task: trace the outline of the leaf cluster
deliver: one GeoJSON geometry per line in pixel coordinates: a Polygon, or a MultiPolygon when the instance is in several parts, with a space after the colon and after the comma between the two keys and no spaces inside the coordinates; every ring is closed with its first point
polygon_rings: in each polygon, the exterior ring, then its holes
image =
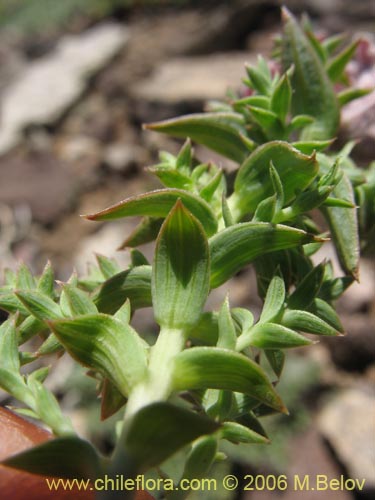
{"type": "Polygon", "coordinates": [[[359,169],[350,157],[352,144],[337,153],[329,150],[339,124],[340,106],[361,95],[349,88],[336,95],[334,82],[346,84],[345,67],[355,50],[356,43],[340,48],[341,36],[318,41],[306,21],[301,27],[292,15],[284,10],[284,33],[277,46],[279,69],[272,72],[267,62],[260,57],[255,67],[246,67],[248,96],[229,96],[226,102],[211,104],[210,111],[151,124],[147,128],[186,139],[177,156],[161,151],[159,163],[147,169],[163,184],[160,189],[131,197],[85,218],[100,221],[140,216],[142,220],[121,246],[131,252],[131,266],[122,270],[115,261],[100,255],[85,277],[74,275],[65,283],[55,286],[53,272],[49,264],[38,279],[22,264],[16,274],[8,270],[0,295],[0,307],[11,315],[0,331],[0,386],[28,407],[20,410],[47,423],[59,438],[4,462],[11,466],[60,477],[73,475],[70,455],[76,453],[88,462],[86,470],[78,467],[75,476],[92,477],[104,471],[129,477],[159,465],[184,446],[187,450],[186,463],[180,477],[201,477],[220,456],[220,442],[263,444],[270,441],[259,419],[273,412],[288,413],[275,388],[284,368],[285,350],[312,344],[310,335],[341,336],[343,329],[333,303],[357,277],[360,246],[372,248],[374,212],[374,165],[368,171],[359,169]],[[22,366],[45,356],[66,351],[96,379],[103,420],[125,408],[117,445],[110,461],[99,456],[92,446],[76,437],[69,421],[63,416],[53,395],[42,384],[49,371],[43,368],[24,374],[22,366]],[[257,322],[249,309],[231,306],[229,295],[218,310],[207,310],[206,303],[211,290],[224,284],[250,264],[254,266],[263,307],[257,322]],[[155,344],[150,345],[132,325],[133,311],[151,306],[160,331],[155,344]],[[328,239],[326,230],[316,222],[315,212],[319,210],[329,229],[343,273],[335,277],[330,260],[315,264],[311,258],[328,239]],[[238,164],[231,176],[219,164],[201,162],[195,156],[191,140],[205,146],[238,164]],[[156,240],[153,263],[149,263],[138,246],[156,240]],[[35,352],[19,350],[28,340],[38,337],[43,340],[35,352]],[[55,469],[45,461],[57,452],[63,457],[55,469]],[[273,375],[267,375],[263,363],[267,363],[273,375]]]}

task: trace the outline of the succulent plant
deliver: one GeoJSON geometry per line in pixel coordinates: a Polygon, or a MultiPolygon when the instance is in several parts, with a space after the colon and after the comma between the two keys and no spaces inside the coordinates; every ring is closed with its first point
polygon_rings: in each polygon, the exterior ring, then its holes
{"type": "MultiPolygon", "coordinates": [[[[49,263],[40,277],[35,278],[23,264],[16,273],[7,270],[0,296],[0,307],[9,312],[9,318],[0,328],[0,386],[25,405],[17,411],[45,422],[57,438],[5,460],[5,465],[45,475],[94,481],[106,475],[131,479],[161,464],[183,447],[187,454],[180,480],[204,477],[215,460],[220,459],[220,441],[254,444],[270,441],[260,422],[262,416],[287,410],[276,389],[282,373],[286,349],[312,344],[312,339],[304,334],[339,336],[344,330],[332,304],[358,276],[360,238],[369,247],[373,233],[374,195],[373,169],[359,169],[350,157],[350,145],[339,152],[329,150],[340,123],[340,106],[365,92],[346,88],[337,95],[334,82],[346,83],[345,66],[356,49],[356,42],[339,49],[343,37],[332,37],[319,42],[306,21],[303,26],[284,8],[284,32],[278,43],[272,72],[268,63],[260,57],[255,67],[246,67],[246,96],[231,95],[224,103],[210,103],[208,111],[150,124],[146,128],[187,139],[177,156],[161,151],[160,163],[148,169],[164,185],[161,189],[137,195],[85,218],[100,221],[139,216],[143,219],[122,246],[131,250],[131,265],[124,270],[114,261],[101,256],[87,277],[73,276],[55,289],[53,271],[49,263]],[[47,354],[66,352],[97,379],[103,419],[125,409],[113,456],[103,458],[91,444],[77,436],[68,418],[63,415],[53,394],[43,384],[49,370],[44,367],[24,374],[21,367],[47,354]],[[254,266],[263,307],[257,322],[250,310],[230,304],[230,292],[218,311],[207,310],[206,303],[211,290],[224,284],[250,263],[254,266]],[[153,346],[131,324],[134,310],[152,306],[159,333],[153,346]],[[232,175],[213,163],[201,163],[194,155],[191,140],[205,146],[239,165],[232,175]],[[316,264],[311,258],[331,236],[343,271],[337,277],[329,260],[316,264]],[[153,263],[149,263],[138,247],[156,239],[153,263]],[[38,335],[44,340],[35,353],[20,349],[27,340],[38,335]],[[330,236],[318,224],[311,211],[318,209],[329,225],[330,236]],[[274,372],[270,378],[266,373],[265,363],[274,372]]],[[[174,499],[184,499],[190,491],[180,489],[168,493],[174,499]]],[[[116,492],[107,492],[108,498],[116,498],[116,492]]]]}

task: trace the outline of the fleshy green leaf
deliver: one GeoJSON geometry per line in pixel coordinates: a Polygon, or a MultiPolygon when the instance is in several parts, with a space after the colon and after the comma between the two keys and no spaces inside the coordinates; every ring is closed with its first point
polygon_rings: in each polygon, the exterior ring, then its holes
{"type": "MultiPolygon", "coordinates": [[[[322,205],[328,198],[333,189],[333,186],[324,186],[314,189],[309,189],[299,194],[291,205],[282,210],[273,217],[273,222],[284,222],[290,220],[292,220],[299,215],[311,210],[322,205]]],[[[320,243],[327,241],[322,238],[320,243]]]]}
{"type": "Polygon", "coordinates": [[[131,307],[129,299],[127,299],[124,304],[120,307],[114,315],[115,318],[124,323],[127,324],[130,322],[131,316],[131,307]]]}
{"type": "Polygon", "coordinates": [[[324,264],[320,264],[311,270],[302,280],[297,286],[293,293],[288,297],[287,304],[289,309],[305,309],[311,304],[313,300],[317,295],[320,289],[322,282],[324,274],[324,270],[325,266],[324,264]]]}
{"type": "Polygon", "coordinates": [[[297,115],[295,116],[294,116],[290,123],[288,127],[288,131],[291,132],[298,129],[302,128],[308,125],[309,125],[315,121],[315,118],[309,115],[297,115]]]}
{"type": "MultiPolygon", "coordinates": [[[[336,249],[342,269],[349,275],[358,280],[359,254],[359,243],[357,213],[356,208],[348,208],[326,207],[323,212],[329,224],[336,249]]],[[[342,178],[333,191],[333,195],[337,198],[347,200],[355,206],[355,199],[352,185],[345,173],[342,178]]]]}
{"type": "Polygon", "coordinates": [[[153,269],[152,292],[155,318],[159,325],[169,328],[181,328],[186,330],[193,327],[198,321],[207,297],[209,289],[209,262],[208,243],[201,225],[186,209],[182,203],[178,201],[163,225],[157,241],[155,253],[155,261],[153,269]]]}
{"type": "Polygon", "coordinates": [[[261,95],[268,95],[270,90],[270,75],[269,70],[265,70],[264,65],[268,65],[266,64],[263,58],[259,57],[258,60],[258,68],[250,65],[246,65],[246,70],[250,80],[253,88],[261,95]]]}
{"type": "Polygon", "coordinates": [[[201,197],[208,202],[210,202],[216,191],[222,182],[223,177],[223,173],[222,170],[218,170],[207,185],[203,188],[201,189],[200,194],[201,197]]]}
{"type": "Polygon", "coordinates": [[[132,387],[144,377],[146,368],[146,352],[144,343],[133,329],[110,316],[102,314],[87,315],[71,320],[57,320],[49,323],[56,336],[73,358],[86,366],[100,371],[117,386],[125,397],[132,387]]]}
{"type": "Polygon", "coordinates": [[[270,442],[267,438],[260,434],[252,430],[247,427],[235,422],[224,422],[219,432],[222,439],[225,439],[234,443],[240,443],[263,444],[267,444],[270,442]]]}
{"type": "Polygon", "coordinates": [[[247,264],[265,253],[301,245],[313,241],[314,237],[300,230],[281,225],[274,225],[266,223],[250,223],[240,223],[225,229],[211,238],[209,241],[211,260],[211,287],[216,288],[226,281],[247,264]]]}
{"type": "Polygon", "coordinates": [[[2,369],[7,370],[18,375],[20,366],[18,350],[17,335],[13,321],[9,319],[0,326],[0,355],[1,365],[2,369]]]}
{"type": "Polygon", "coordinates": [[[271,321],[277,316],[283,306],[285,298],[285,286],[284,281],[281,277],[276,275],[272,279],[268,288],[260,319],[259,321],[262,323],[266,322],[271,321]]]}
{"type": "Polygon", "coordinates": [[[141,216],[166,217],[179,198],[183,202],[186,208],[200,221],[208,235],[214,234],[217,228],[217,223],[216,218],[209,205],[199,197],[186,191],[177,189],[160,189],[136,196],[127,199],[100,212],[91,215],[83,216],[90,220],[109,220],[132,216],[141,216]]]}
{"type": "Polygon", "coordinates": [[[291,329],[275,323],[267,322],[269,323],[258,323],[250,330],[248,334],[241,339],[241,345],[237,347],[240,350],[249,345],[263,349],[277,349],[292,348],[301,346],[310,345],[312,342],[291,329]]]}
{"type": "Polygon", "coordinates": [[[278,349],[266,349],[264,352],[274,372],[279,379],[280,377],[284,366],[285,360],[285,355],[283,351],[278,349]]]}
{"type": "Polygon", "coordinates": [[[0,308],[7,312],[14,314],[18,312],[20,314],[25,317],[30,315],[29,311],[24,306],[20,300],[12,293],[0,293],[0,308]]]}
{"type": "Polygon", "coordinates": [[[236,343],[237,338],[235,328],[232,317],[230,311],[229,301],[227,297],[222,306],[219,313],[218,320],[218,339],[217,346],[220,347],[232,350],[235,349],[236,343]]]}
{"type": "Polygon", "coordinates": [[[315,298],[311,306],[310,310],[317,316],[332,326],[337,332],[344,333],[344,329],[342,324],[334,308],[325,301],[319,298],[315,298]]]}
{"type": "Polygon", "coordinates": [[[249,106],[249,110],[254,121],[260,125],[260,126],[265,132],[268,137],[272,138],[281,134],[282,132],[282,125],[279,118],[275,112],[253,106],[249,106]]]}
{"type": "Polygon", "coordinates": [[[94,294],[93,299],[94,303],[99,311],[108,314],[114,314],[124,303],[128,298],[134,310],[140,308],[152,306],[151,291],[151,266],[145,265],[135,267],[131,269],[123,271],[109,279],[105,281],[98,291],[94,294]]]}
{"type": "MultiPolygon", "coordinates": [[[[259,421],[252,412],[247,410],[245,413],[241,412],[242,414],[238,417],[237,415],[236,419],[240,424],[252,430],[258,434],[264,436],[268,441],[268,437],[267,434],[259,421]]],[[[242,401],[245,403],[245,407],[247,406],[246,401],[242,401]]],[[[240,395],[238,396],[242,396],[244,395],[240,395]]],[[[244,397],[247,398],[247,396],[244,397]]]]}
{"type": "Polygon", "coordinates": [[[122,250],[128,247],[133,248],[141,245],[155,240],[158,234],[163,221],[163,219],[161,218],[144,217],[141,221],[126,239],[122,243],[118,249],[118,250],[122,250]]]}
{"type": "Polygon", "coordinates": [[[218,334],[218,312],[204,312],[201,316],[197,324],[190,330],[187,337],[192,339],[194,343],[209,345],[213,346],[217,344],[218,334]]]}
{"type": "Polygon", "coordinates": [[[238,220],[249,212],[254,212],[258,204],[265,198],[274,194],[273,184],[269,175],[269,169],[271,160],[281,180],[284,192],[285,203],[289,203],[294,197],[297,189],[304,189],[309,186],[316,176],[318,172],[318,164],[314,155],[310,156],[305,155],[287,143],[282,141],[272,141],[257,148],[246,160],[239,169],[235,181],[233,194],[229,199],[229,206],[236,215],[235,218],[238,220]]]}
{"type": "Polygon", "coordinates": [[[327,140],[320,140],[302,141],[294,142],[292,143],[293,147],[294,147],[303,153],[308,155],[311,154],[316,151],[322,151],[331,145],[334,141],[335,140],[329,139],[327,140]]]}
{"type": "Polygon", "coordinates": [[[18,341],[19,345],[21,345],[34,336],[48,331],[48,328],[45,322],[31,315],[29,315],[18,327],[18,341]]]}
{"type": "Polygon", "coordinates": [[[353,209],[357,207],[351,202],[343,199],[332,197],[327,197],[324,202],[323,205],[326,207],[348,208],[349,208],[353,209]]]}
{"type": "Polygon", "coordinates": [[[271,108],[276,114],[282,122],[285,122],[286,117],[289,111],[291,102],[292,90],[289,79],[287,74],[285,73],[280,79],[275,88],[272,94],[271,101],[271,108]]]}
{"type": "Polygon", "coordinates": [[[232,316],[235,322],[236,322],[241,333],[243,333],[250,329],[253,325],[254,321],[254,317],[252,313],[248,310],[244,308],[233,308],[231,311],[232,316]]]}
{"type": "Polygon", "coordinates": [[[16,274],[13,270],[9,268],[5,268],[4,271],[4,278],[5,284],[13,288],[14,287],[16,286],[17,275],[16,274]]]}
{"type": "Polygon", "coordinates": [[[310,22],[308,20],[308,26],[304,22],[303,28],[306,35],[315,51],[319,58],[324,64],[326,62],[327,56],[326,52],[323,47],[321,43],[317,38],[312,30],[312,27],[310,22]]]}
{"type": "Polygon", "coordinates": [[[44,321],[61,318],[62,314],[60,307],[51,299],[45,295],[35,290],[21,290],[16,292],[15,291],[16,295],[19,299],[30,312],[34,316],[39,320],[44,321]]]}
{"type": "Polygon", "coordinates": [[[143,253],[137,249],[133,249],[130,251],[131,263],[131,267],[135,267],[145,265],[149,265],[149,262],[143,253]]]}
{"type": "Polygon", "coordinates": [[[312,116],[316,119],[314,123],[304,128],[302,135],[302,140],[325,140],[336,135],[339,123],[339,107],[333,86],[320,59],[311,42],[302,31],[293,15],[284,7],[282,13],[284,28],[282,52],[283,65],[285,70],[294,64],[294,70],[291,80],[294,91],[292,95],[292,108],[293,114],[306,114],[312,116]]]}
{"type": "Polygon", "coordinates": [[[0,366],[0,388],[10,394],[15,398],[23,402],[29,406],[32,406],[34,401],[33,395],[26,385],[21,375],[2,368],[0,366]]]}
{"type": "Polygon", "coordinates": [[[336,34],[324,39],[321,43],[323,47],[327,53],[329,55],[333,54],[338,47],[344,42],[345,38],[346,35],[342,34],[336,34]]]}
{"type": "Polygon", "coordinates": [[[36,286],[36,282],[31,272],[27,266],[23,263],[19,266],[19,268],[17,274],[16,284],[16,288],[30,290],[34,289],[36,286]]]}
{"type": "Polygon", "coordinates": [[[48,261],[43,271],[43,272],[38,281],[37,288],[40,292],[52,298],[53,297],[54,289],[54,272],[52,268],[51,263],[48,261]]]}
{"type": "Polygon", "coordinates": [[[245,393],[281,412],[286,412],[285,407],[261,368],[245,356],[225,349],[205,347],[195,347],[185,350],[176,356],[174,362],[175,366],[173,380],[174,389],[179,390],[200,389],[213,388],[245,393]]]}
{"type": "Polygon", "coordinates": [[[275,205],[274,209],[275,213],[278,213],[282,208],[284,204],[284,199],[285,199],[283,186],[280,178],[278,173],[273,164],[272,160],[271,159],[270,166],[270,176],[273,188],[275,192],[275,205]]]}
{"type": "Polygon", "coordinates": [[[338,95],[338,100],[341,107],[355,99],[362,97],[372,92],[373,89],[369,88],[351,88],[341,91],[338,95]]]}
{"type": "Polygon", "coordinates": [[[43,385],[34,372],[27,378],[27,384],[34,397],[34,402],[33,409],[37,414],[41,420],[47,424],[51,428],[55,435],[60,436],[75,434],[70,420],[62,414],[58,403],[54,395],[43,385]]]}
{"type": "Polygon", "coordinates": [[[337,330],[321,319],[315,315],[307,311],[295,310],[287,310],[284,314],[282,320],[282,324],[290,328],[297,329],[306,332],[318,335],[326,335],[331,336],[340,334],[337,330]]]}
{"type": "Polygon", "coordinates": [[[207,436],[204,436],[196,440],[187,458],[182,477],[189,479],[194,479],[206,476],[213,462],[214,462],[218,447],[218,440],[215,434],[207,436]]]}
{"type": "Polygon", "coordinates": [[[222,198],[222,215],[225,226],[226,227],[228,227],[234,224],[234,220],[228,205],[227,199],[225,195],[225,193],[223,193],[222,198]]]}
{"type": "Polygon", "coordinates": [[[240,163],[244,160],[248,152],[246,147],[239,136],[240,133],[247,136],[243,119],[240,114],[232,113],[203,113],[201,114],[193,114],[146,125],[145,128],[168,134],[177,137],[189,137],[194,141],[208,147],[222,155],[240,163]]]}
{"type": "Polygon", "coordinates": [[[178,155],[176,159],[176,169],[185,173],[189,173],[190,168],[192,161],[192,151],[190,138],[188,138],[185,142],[178,155]]]}
{"type": "Polygon", "coordinates": [[[88,294],[78,288],[68,284],[64,284],[60,298],[60,306],[62,311],[65,316],[69,317],[82,315],[87,314],[94,314],[98,312],[96,307],[93,302],[88,295],[88,294]]]}
{"type": "Polygon", "coordinates": [[[252,219],[252,223],[259,222],[272,222],[276,216],[275,210],[276,200],[276,195],[267,198],[261,201],[258,205],[252,219]]]}
{"type": "Polygon", "coordinates": [[[33,397],[26,385],[23,377],[20,373],[20,363],[17,345],[17,334],[12,320],[9,319],[0,326],[0,358],[1,362],[0,373],[0,387],[17,399],[24,402],[30,406],[33,402],[33,397]]]}
{"type": "Polygon", "coordinates": [[[344,292],[353,282],[354,278],[350,276],[344,276],[330,280],[324,281],[319,292],[319,298],[330,301],[338,299],[344,292]]]}
{"type": "Polygon", "coordinates": [[[201,436],[215,432],[219,427],[218,423],[205,417],[196,414],[190,411],[168,403],[158,402],[145,407],[138,411],[133,418],[126,432],[124,447],[121,451],[133,470],[146,470],[151,467],[157,466],[181,448],[201,436]]]}
{"type": "Polygon", "coordinates": [[[37,359],[38,357],[36,353],[24,351],[20,351],[22,352],[19,352],[19,357],[21,365],[23,366],[27,364],[31,363],[37,359]]]}
{"type": "Polygon", "coordinates": [[[10,457],[3,461],[2,465],[41,475],[63,478],[94,479],[100,475],[100,467],[99,458],[94,448],[88,442],[76,437],[61,437],[63,438],[54,439],[10,457]]]}
{"type": "Polygon", "coordinates": [[[55,335],[55,334],[51,333],[48,337],[39,348],[37,352],[37,356],[42,356],[52,354],[60,351],[64,351],[64,348],[55,335]]]}
{"type": "Polygon", "coordinates": [[[246,97],[237,100],[233,102],[233,108],[237,111],[241,111],[242,108],[248,106],[254,106],[260,108],[266,109],[270,109],[270,98],[266,96],[262,95],[254,95],[246,97]]]}
{"type": "Polygon", "coordinates": [[[147,171],[157,176],[165,187],[172,188],[177,188],[182,189],[191,190],[193,186],[191,179],[187,176],[176,170],[169,167],[164,168],[160,167],[148,167],[147,171]]]}
{"type": "Polygon", "coordinates": [[[114,259],[111,259],[100,254],[96,254],[96,259],[98,263],[100,271],[102,272],[103,276],[107,279],[120,272],[121,270],[120,266],[118,265],[114,259]]]}
{"type": "Polygon", "coordinates": [[[342,76],[346,66],[353,56],[354,55],[359,43],[358,39],[352,43],[333,58],[328,62],[326,69],[328,75],[330,79],[334,82],[339,81],[342,76]]]}

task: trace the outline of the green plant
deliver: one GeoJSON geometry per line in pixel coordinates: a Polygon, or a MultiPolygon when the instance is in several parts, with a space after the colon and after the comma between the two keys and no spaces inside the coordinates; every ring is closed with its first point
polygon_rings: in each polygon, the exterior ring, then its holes
{"type": "MultiPolygon", "coordinates": [[[[166,187],[130,198],[105,210],[85,217],[91,220],[110,220],[130,216],[144,217],[123,245],[131,249],[132,265],[124,271],[114,261],[101,256],[86,278],[75,275],[55,289],[53,272],[49,264],[37,280],[23,264],[16,273],[6,271],[6,283],[1,289],[0,306],[11,314],[0,330],[0,386],[27,406],[17,410],[46,423],[56,435],[56,439],[5,460],[6,465],[46,475],[91,478],[120,474],[128,478],[158,466],[183,447],[187,454],[181,478],[205,477],[212,463],[220,457],[220,440],[236,443],[265,443],[269,441],[259,419],[268,413],[288,411],[274,388],[283,370],[285,349],[312,344],[312,340],[301,333],[334,336],[344,331],[332,304],[358,276],[359,247],[357,204],[363,242],[370,244],[374,209],[374,170],[360,170],[350,158],[351,144],[338,153],[327,152],[338,129],[341,105],[364,93],[350,88],[335,94],[334,82],[345,83],[345,66],[355,51],[356,43],[337,51],[342,39],[336,36],[319,43],[306,21],[302,29],[290,13],[284,10],[284,33],[277,46],[280,69],[272,75],[266,62],[260,58],[257,67],[248,67],[246,83],[250,96],[210,104],[210,111],[146,126],[179,137],[189,137],[239,164],[233,180],[214,164],[201,164],[195,158],[188,138],[177,157],[162,151],[159,164],[149,169],[166,187]],[[66,351],[97,380],[103,420],[125,407],[113,456],[103,459],[89,443],[77,437],[69,420],[61,412],[56,400],[43,384],[49,369],[41,368],[22,375],[21,367],[45,355],[66,351]],[[255,267],[263,308],[258,322],[247,308],[231,307],[228,295],[219,311],[204,310],[209,291],[222,285],[251,262],[255,267]],[[329,260],[316,265],[310,257],[329,239],[310,214],[313,209],[320,210],[328,224],[344,275],[335,277],[329,260]],[[131,325],[132,312],[142,307],[151,307],[160,330],[154,345],[149,345],[131,325]],[[156,239],[154,260],[151,266],[137,246],[156,239]],[[19,346],[38,334],[44,339],[37,352],[20,351],[19,346]],[[272,382],[266,374],[266,366],[273,371],[272,382]]],[[[189,492],[178,490],[168,493],[172,499],[184,498],[189,492]]]]}

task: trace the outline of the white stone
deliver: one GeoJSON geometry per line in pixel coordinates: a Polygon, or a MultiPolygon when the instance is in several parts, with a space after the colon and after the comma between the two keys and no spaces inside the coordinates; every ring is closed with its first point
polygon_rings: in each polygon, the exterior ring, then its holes
{"type": "Polygon", "coordinates": [[[0,154],[4,153],[11,148],[16,145],[24,128],[32,124],[47,124],[55,122],[79,97],[85,89],[89,77],[98,71],[121,49],[128,39],[128,30],[121,25],[113,23],[105,23],[95,27],[80,35],[72,35],[63,37],[55,50],[46,56],[28,65],[23,73],[3,94],[1,110],[0,145],[0,154]]]}
{"type": "Polygon", "coordinates": [[[176,104],[186,101],[205,101],[209,99],[223,99],[228,89],[238,89],[242,78],[246,77],[245,62],[253,63],[255,58],[253,54],[246,52],[229,52],[205,56],[183,57],[170,60],[162,64],[152,76],[137,84],[133,91],[134,96],[142,100],[172,104],[176,104]]]}

